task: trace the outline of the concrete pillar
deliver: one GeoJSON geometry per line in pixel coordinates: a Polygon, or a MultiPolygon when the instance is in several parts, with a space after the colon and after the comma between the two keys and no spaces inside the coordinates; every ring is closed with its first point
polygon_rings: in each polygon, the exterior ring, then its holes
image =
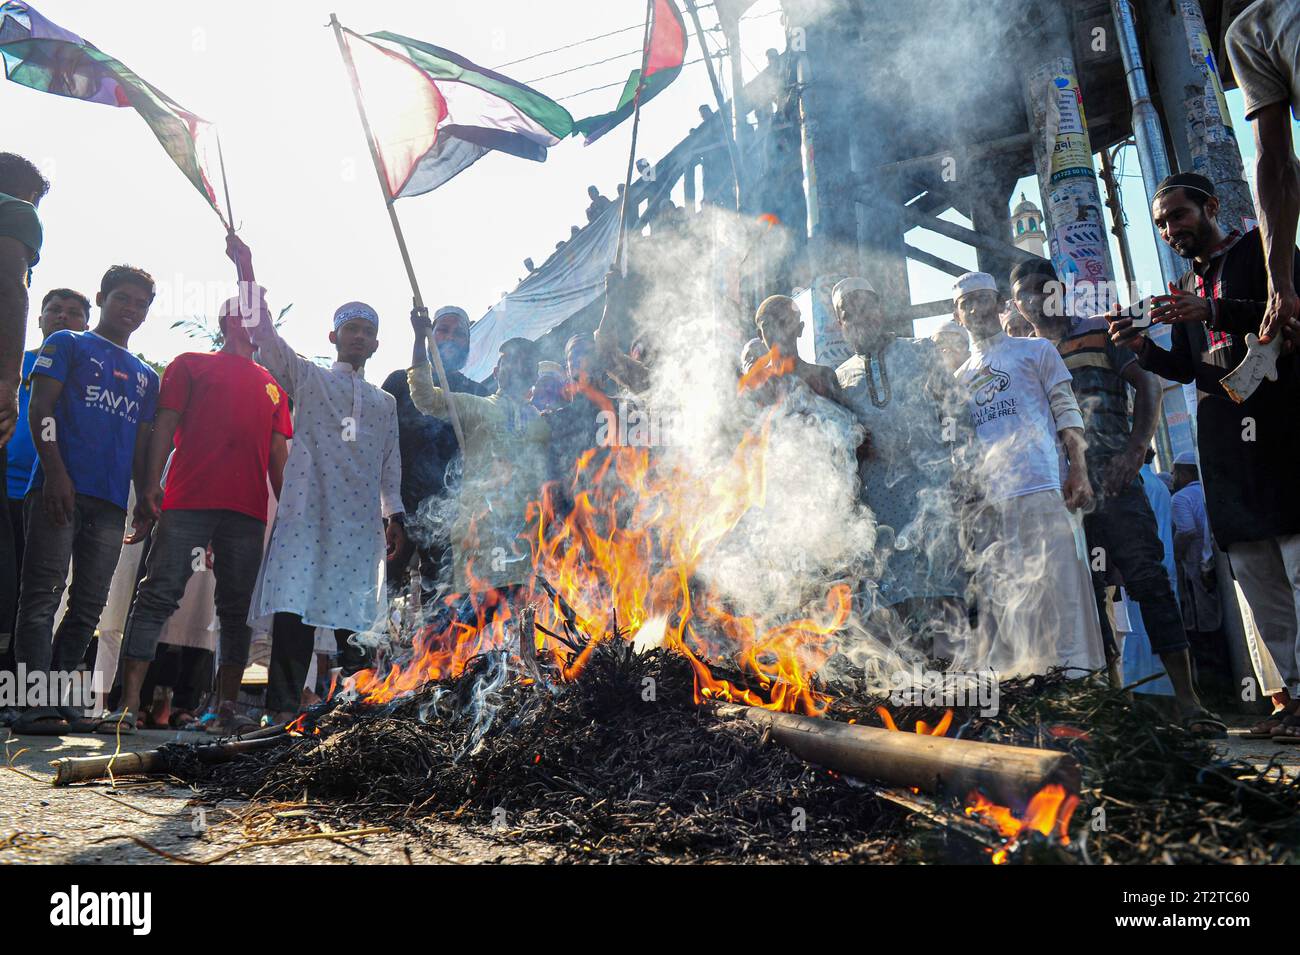
{"type": "MultiPolygon", "coordinates": [[[[972,189],[969,212],[974,231],[1012,245],[1013,233],[1010,212],[1010,198],[1018,177],[1015,170],[999,169],[982,162],[968,187],[972,189]]],[[[978,269],[992,274],[1004,292],[1009,293],[1009,279],[1013,261],[1006,255],[990,249],[976,248],[978,269]]]]}
{"type": "MultiPolygon", "coordinates": [[[[902,199],[897,171],[888,165],[893,157],[883,152],[892,143],[888,133],[888,103],[878,99],[864,105],[852,124],[852,182],[856,188],[857,201],[849,204],[856,209],[857,272],[869,280],[879,293],[887,316],[902,316],[911,303],[903,236],[902,199]]],[[[911,321],[900,319],[897,333],[909,336],[913,334],[911,321]]]]}
{"type": "Polygon", "coordinates": [[[1225,230],[1243,229],[1254,222],[1255,213],[1250,190],[1245,178],[1237,136],[1231,122],[1201,9],[1197,0],[1141,0],[1143,32],[1158,89],[1158,99],[1166,121],[1169,138],[1179,171],[1200,173],[1215,182],[1221,205],[1219,220],[1225,230]]]}
{"type": "Polygon", "coordinates": [[[1029,34],[1035,39],[1024,47],[1026,67],[1023,73],[1023,89],[1036,170],[1043,199],[1045,226],[1051,257],[1063,281],[1074,289],[1067,304],[1078,315],[1096,314],[1105,310],[1109,301],[1107,289],[1114,279],[1101,198],[1071,44],[1069,20],[1059,0],[1040,0],[1029,8],[1029,34]]]}
{"type": "Polygon", "coordinates": [[[860,104],[853,101],[834,65],[843,61],[845,43],[846,9],[842,0],[783,0],[790,31],[791,51],[796,57],[796,77],[800,92],[799,110],[802,128],[806,195],[808,208],[810,261],[813,275],[846,274],[859,271],[857,252],[858,222],[852,198],[852,150],[850,128],[857,124],[860,104]],[[845,122],[845,116],[854,116],[854,123],[845,122]]]}

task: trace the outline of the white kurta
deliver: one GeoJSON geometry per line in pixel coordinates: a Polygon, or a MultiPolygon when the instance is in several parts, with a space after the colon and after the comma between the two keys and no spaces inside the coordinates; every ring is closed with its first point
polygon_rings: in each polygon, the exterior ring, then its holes
{"type": "Polygon", "coordinates": [[[371,629],[385,617],[384,560],[386,547],[382,518],[402,513],[397,418],[394,398],[355,373],[351,365],[337,362],[327,370],[300,356],[272,329],[260,342],[260,360],[293,399],[294,437],[284,473],[282,492],[254,596],[250,619],[282,611],[299,614],[307,625],[361,631],[371,629]]]}

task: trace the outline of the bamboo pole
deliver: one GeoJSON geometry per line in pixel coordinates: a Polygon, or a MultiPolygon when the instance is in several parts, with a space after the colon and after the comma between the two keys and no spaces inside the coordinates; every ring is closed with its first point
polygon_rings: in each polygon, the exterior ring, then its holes
{"type": "MultiPolygon", "coordinates": [[[[347,70],[355,102],[391,223],[411,288],[414,308],[424,308],[424,303],[404,236],[395,208],[395,197],[391,195],[365,108],[358,77],[351,53],[343,36],[343,29],[335,14],[331,13],[330,23],[347,70]]],[[[454,404],[451,399],[451,391],[445,369],[437,349],[434,345],[427,349],[440,386],[447,398],[448,413],[458,445],[463,454],[465,442],[462,426],[454,404]]]]}
{"type": "Polygon", "coordinates": [[[707,72],[717,105],[719,129],[725,145],[732,169],[735,188],[736,211],[740,213],[742,206],[742,190],[740,172],[741,166],[734,137],[726,122],[728,107],[707,46],[703,29],[694,0],[685,0],[685,5],[692,19],[704,59],[707,72]]]}
{"type": "Polygon", "coordinates": [[[628,212],[628,205],[631,189],[632,173],[635,165],[636,145],[638,137],[641,95],[645,85],[645,73],[648,57],[648,48],[652,24],[654,0],[647,0],[641,64],[633,103],[634,111],[632,133],[622,199],[620,206],[620,218],[618,240],[616,249],[615,264],[620,266],[623,276],[627,275],[627,264],[623,259],[628,212]]]}
{"type": "Polygon", "coordinates": [[[1081,777],[1077,762],[1066,753],[901,732],[771,711],[735,704],[717,704],[709,707],[719,719],[741,719],[766,729],[773,739],[802,759],[846,775],[963,799],[976,789],[1003,806],[1022,806],[1045,785],[1060,784],[1069,792],[1078,793],[1081,777]]]}
{"type": "MultiPolygon", "coordinates": [[[[56,773],[52,785],[61,786],[100,779],[112,773],[116,775],[151,775],[169,772],[169,760],[165,750],[155,749],[146,751],[119,753],[105,756],[65,757],[50,762],[56,773]]],[[[283,726],[272,728],[231,741],[214,743],[193,747],[196,757],[206,763],[214,764],[228,761],[239,755],[268,748],[283,737],[283,726]]]]}

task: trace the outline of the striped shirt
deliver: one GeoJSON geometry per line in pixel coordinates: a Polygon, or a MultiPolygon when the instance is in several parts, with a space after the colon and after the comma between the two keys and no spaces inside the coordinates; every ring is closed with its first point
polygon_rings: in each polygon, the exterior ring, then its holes
{"type": "Polygon", "coordinates": [[[1072,377],[1072,386],[1083,418],[1089,470],[1093,471],[1126,448],[1130,432],[1128,387],[1121,375],[1126,366],[1137,358],[1132,351],[1115,345],[1109,338],[1107,323],[1102,317],[1074,319],[1067,335],[1056,347],[1072,377]]]}

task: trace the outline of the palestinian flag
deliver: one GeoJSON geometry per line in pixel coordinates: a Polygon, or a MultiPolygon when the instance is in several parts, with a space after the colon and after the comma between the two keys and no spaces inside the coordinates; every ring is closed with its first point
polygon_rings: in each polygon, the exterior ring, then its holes
{"type": "Polygon", "coordinates": [[[134,108],[149,126],[178,167],[218,213],[215,197],[202,156],[204,137],[211,125],[183,108],[121,63],[80,37],[50,22],[26,2],[0,2],[0,56],[7,79],[40,91],[106,105],[134,108]]]}
{"type": "Polygon", "coordinates": [[[590,145],[633,114],[638,94],[642,105],[671,83],[677,76],[683,64],[687,45],[687,35],[683,20],[674,0],[654,0],[647,44],[643,52],[644,75],[641,68],[633,70],[630,74],[614,111],[585,118],[574,123],[574,131],[584,134],[584,145],[590,145]]]}
{"type": "Polygon", "coordinates": [[[565,108],[535,90],[441,48],[386,31],[362,36],[344,29],[390,199],[419,195],[437,188],[492,150],[539,162],[546,160],[547,150],[572,132],[573,119],[565,108]]]}

